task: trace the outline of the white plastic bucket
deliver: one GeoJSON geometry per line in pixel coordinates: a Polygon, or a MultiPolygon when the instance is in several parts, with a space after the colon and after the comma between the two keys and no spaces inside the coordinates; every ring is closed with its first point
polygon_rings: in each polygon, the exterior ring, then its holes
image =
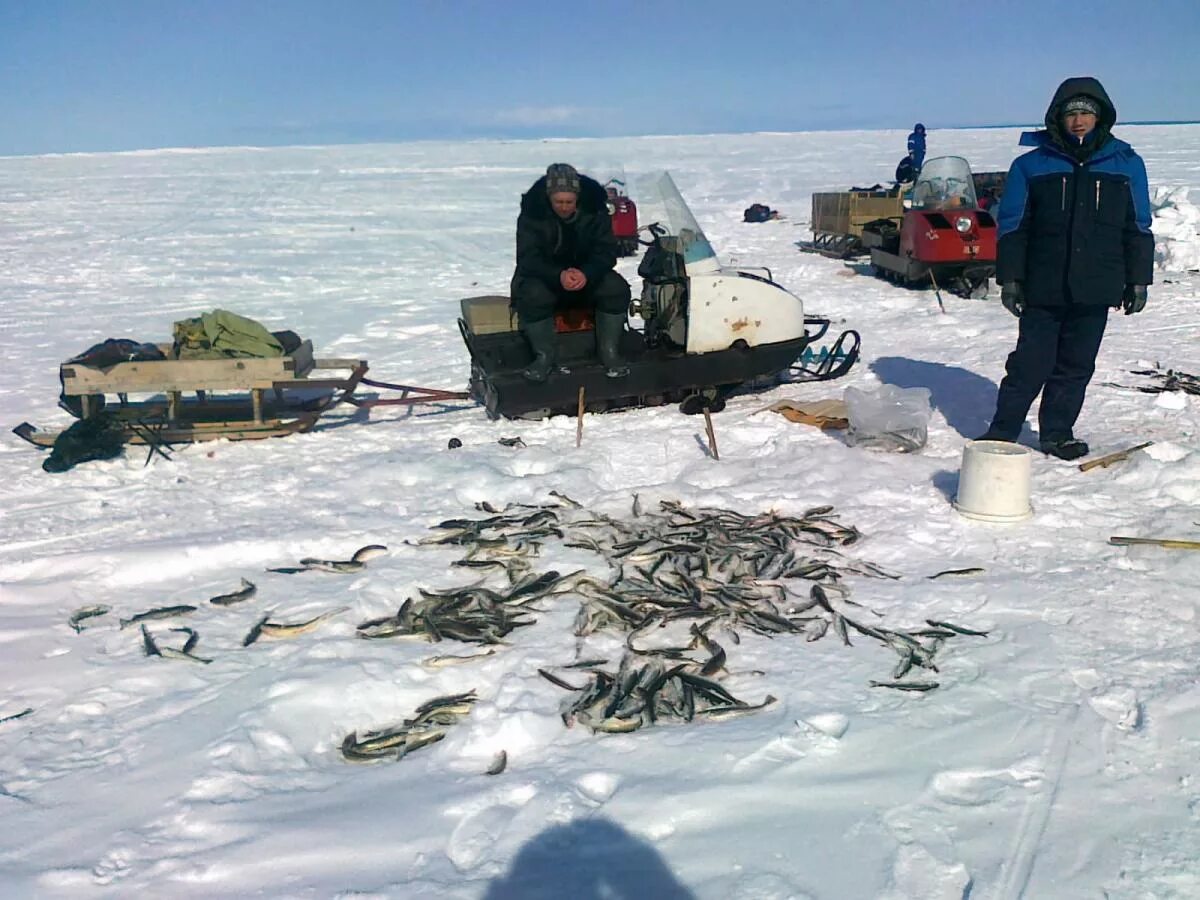
{"type": "Polygon", "coordinates": [[[953,505],[963,516],[984,521],[1003,523],[1025,520],[1033,514],[1030,499],[1031,469],[1031,451],[1026,447],[1004,441],[969,441],[964,448],[957,495],[953,505]]]}

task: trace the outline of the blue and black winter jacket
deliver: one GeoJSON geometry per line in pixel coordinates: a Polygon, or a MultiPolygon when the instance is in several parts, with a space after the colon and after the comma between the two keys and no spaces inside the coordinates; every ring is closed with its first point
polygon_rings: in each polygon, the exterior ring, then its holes
{"type": "Polygon", "coordinates": [[[1118,306],[1126,284],[1152,284],[1154,246],[1147,178],[1144,163],[1130,145],[1109,134],[1116,119],[1115,109],[1100,83],[1095,78],[1071,78],[1061,84],[1046,113],[1046,130],[1023,134],[1021,144],[1037,148],[1017,158],[1011,166],[997,214],[998,232],[997,282],[1023,282],[1028,304],[1035,306],[1058,306],[1068,303],[1118,306]],[[1096,128],[1082,145],[1064,131],[1060,109],[1064,101],[1081,94],[1094,98],[1102,108],[1096,128]]]}
{"type": "Polygon", "coordinates": [[[912,158],[915,168],[919,171],[923,164],[924,159],[926,155],[926,138],[924,126],[918,123],[908,137],[907,142],[907,147],[908,155],[912,158]]]}

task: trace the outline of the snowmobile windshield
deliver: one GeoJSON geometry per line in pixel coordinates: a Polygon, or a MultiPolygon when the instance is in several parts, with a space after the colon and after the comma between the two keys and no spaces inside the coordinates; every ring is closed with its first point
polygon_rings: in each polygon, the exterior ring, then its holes
{"type": "Polygon", "coordinates": [[[603,185],[609,196],[624,197],[628,196],[626,187],[626,183],[623,176],[615,176],[605,181],[603,185]]]}
{"type": "Polygon", "coordinates": [[[912,205],[914,209],[931,211],[955,209],[973,209],[977,207],[977,199],[970,167],[964,158],[950,156],[927,160],[922,167],[913,188],[912,205]]]}
{"type": "Polygon", "coordinates": [[[664,171],[650,178],[644,201],[638,196],[644,212],[648,210],[658,218],[658,224],[666,230],[665,243],[672,244],[671,248],[682,255],[687,269],[694,273],[700,271],[717,271],[720,267],[715,252],[669,174],[664,171]]]}

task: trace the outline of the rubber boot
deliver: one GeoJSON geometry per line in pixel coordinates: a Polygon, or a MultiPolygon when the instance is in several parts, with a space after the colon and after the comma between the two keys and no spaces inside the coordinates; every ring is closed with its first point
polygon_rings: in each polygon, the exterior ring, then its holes
{"type": "Polygon", "coordinates": [[[1087,443],[1070,435],[1058,435],[1040,441],[1040,448],[1043,453],[1064,460],[1074,460],[1087,455],[1090,449],[1087,443]]]}
{"type": "Polygon", "coordinates": [[[537,383],[545,382],[554,371],[567,372],[557,364],[557,337],[554,317],[534,321],[522,323],[521,329],[529,344],[534,356],[533,362],[522,371],[523,376],[529,381],[537,383]]]}
{"type": "Polygon", "coordinates": [[[627,376],[630,370],[620,355],[620,340],[627,322],[626,313],[606,313],[597,311],[595,318],[598,356],[605,369],[606,377],[617,378],[627,376]]]}

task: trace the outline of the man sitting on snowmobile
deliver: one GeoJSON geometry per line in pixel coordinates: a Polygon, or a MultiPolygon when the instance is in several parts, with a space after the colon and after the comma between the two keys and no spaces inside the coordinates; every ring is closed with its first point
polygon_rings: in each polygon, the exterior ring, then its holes
{"type": "Polygon", "coordinates": [[[535,360],[522,372],[530,381],[543,382],[555,371],[569,371],[559,366],[554,314],[556,307],[594,306],[598,355],[609,377],[620,377],[629,373],[620,355],[619,342],[625,328],[631,296],[630,284],[614,270],[618,254],[603,186],[565,163],[554,163],[522,197],[516,237],[516,269],[511,286],[512,303],[518,315],[520,327],[530,345],[535,360]]]}

